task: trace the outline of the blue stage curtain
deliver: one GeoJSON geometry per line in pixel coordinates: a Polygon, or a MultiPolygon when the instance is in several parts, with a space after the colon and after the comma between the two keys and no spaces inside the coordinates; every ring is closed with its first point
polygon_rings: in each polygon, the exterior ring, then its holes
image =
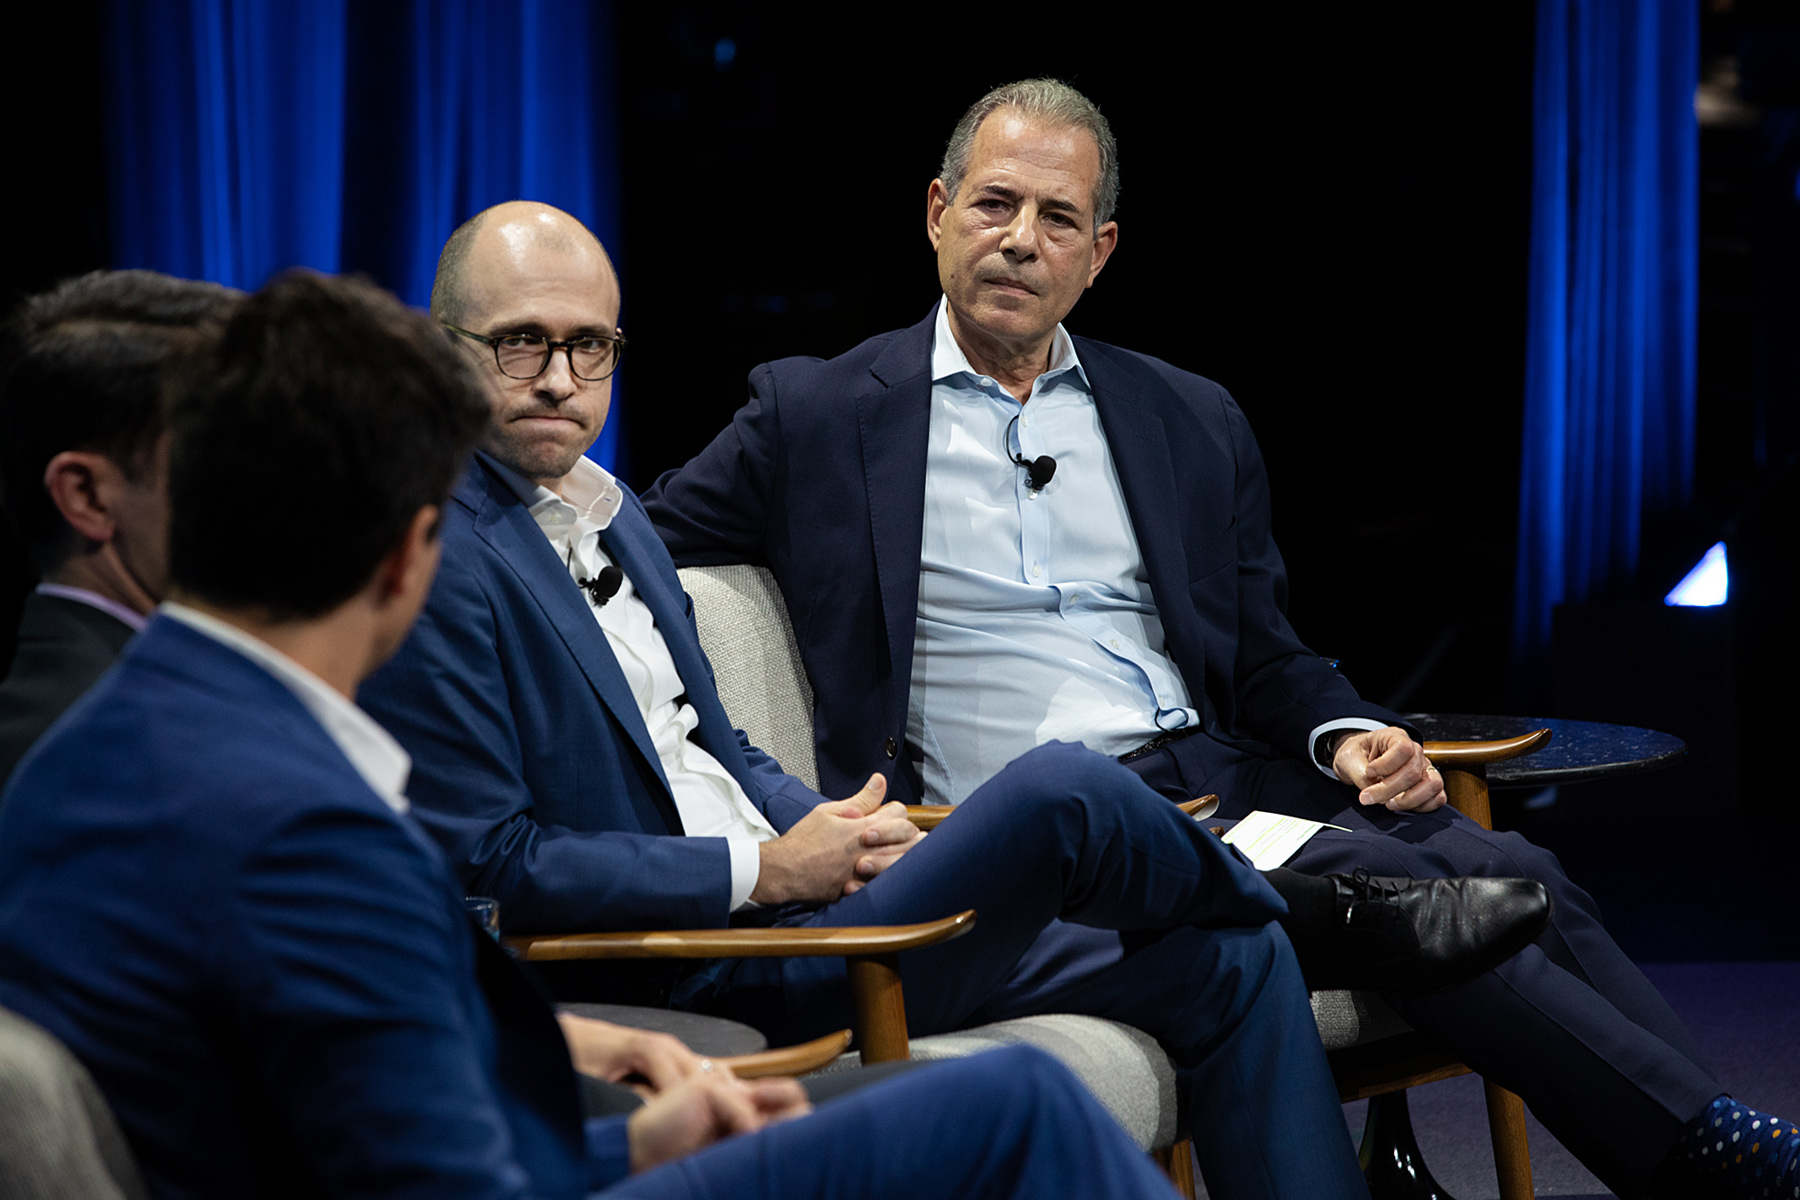
{"type": "Polygon", "coordinates": [[[1644,515],[1686,504],[1693,488],[1697,272],[1697,127],[1693,110],[1698,58],[1698,6],[1680,0],[1539,0],[1536,38],[1533,199],[1526,393],[1515,604],[1515,648],[1527,662],[1548,646],[1553,605],[1599,596],[1629,581],[1635,570],[1644,515]]]}
{"type": "MultiPolygon", "coordinates": [[[[618,245],[616,98],[610,5],[586,0],[431,0],[348,6],[344,0],[115,0],[109,12],[109,180],[113,263],[253,288],[284,267],[365,272],[415,306],[426,305],[439,248],[458,223],[486,206],[513,198],[538,199],[572,212],[612,248],[618,245]]],[[[612,419],[591,454],[605,466],[615,465],[620,404],[615,397],[612,419]]]]}

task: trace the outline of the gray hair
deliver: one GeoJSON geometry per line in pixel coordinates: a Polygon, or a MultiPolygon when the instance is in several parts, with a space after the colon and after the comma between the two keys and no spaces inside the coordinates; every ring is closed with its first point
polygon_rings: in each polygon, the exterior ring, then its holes
{"type": "Polygon", "coordinates": [[[1013,82],[990,91],[965,112],[949,139],[939,174],[950,200],[954,200],[967,171],[975,137],[984,119],[1002,109],[1011,109],[1051,127],[1079,129],[1091,135],[1099,150],[1100,171],[1094,197],[1095,228],[1111,219],[1116,205],[1119,188],[1116,142],[1108,123],[1095,104],[1072,86],[1054,79],[1042,78],[1013,82]]]}

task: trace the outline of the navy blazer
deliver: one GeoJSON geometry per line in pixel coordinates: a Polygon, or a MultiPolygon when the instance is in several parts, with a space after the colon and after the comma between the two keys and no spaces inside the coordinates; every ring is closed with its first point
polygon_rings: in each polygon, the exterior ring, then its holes
{"type": "MultiPolygon", "coordinates": [[[[675,837],[683,831],[661,764],[635,700],[584,596],[519,497],[477,456],[445,510],[442,565],[424,611],[399,653],[362,687],[358,700],[411,751],[416,761],[408,795],[471,891],[498,898],[507,928],[532,931],[717,927],[729,920],[730,869],[725,839],[675,837]]],[[[635,496],[624,488],[625,502],[601,540],[652,612],[699,718],[693,739],[720,761],[779,832],[786,830],[822,800],[734,730],[723,710],[694,626],[691,603],[635,496]]]]}
{"type": "Polygon", "coordinates": [[[33,744],[111,666],[135,631],[122,621],[95,606],[62,597],[35,593],[27,596],[20,621],[17,652],[4,682],[0,684],[0,786],[5,782],[33,744]]]}
{"type": "MultiPolygon", "coordinates": [[[[0,818],[0,1001],[58,1035],[95,1075],[158,1195],[580,1196],[599,1184],[585,1146],[575,1078],[555,1018],[514,964],[468,922],[456,884],[429,838],[375,794],[290,689],[239,653],[181,623],[158,617],[18,771],[0,818]]],[[[623,1133],[612,1124],[612,1169],[623,1174],[623,1133]]]]}
{"type": "MultiPolygon", "coordinates": [[[[678,471],[667,473],[644,495],[645,508],[680,566],[752,562],[769,567],[781,585],[814,693],[820,786],[829,794],[855,790],[873,769],[888,770],[892,798],[916,801],[921,791],[917,771],[890,764],[905,737],[922,539],[935,313],[913,327],[871,339],[836,359],[791,358],[760,366],[750,376],[750,400],[706,450],[678,471]]],[[[1267,480],[1260,453],[1243,413],[1222,386],[1153,358],[1076,337],[1166,634],[1166,645],[1202,715],[1215,771],[1244,753],[1310,758],[1307,734],[1324,721],[1355,715],[1393,723],[1394,715],[1362,700],[1342,675],[1302,645],[1286,619],[1286,572],[1271,536],[1267,480]]]]}

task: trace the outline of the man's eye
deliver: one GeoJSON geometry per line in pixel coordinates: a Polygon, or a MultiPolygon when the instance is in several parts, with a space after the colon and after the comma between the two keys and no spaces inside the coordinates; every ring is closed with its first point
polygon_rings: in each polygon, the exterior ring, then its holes
{"type": "Polygon", "coordinates": [[[521,350],[534,348],[542,345],[542,339],[532,335],[518,334],[500,336],[497,342],[498,348],[506,350],[521,350]]]}
{"type": "Polygon", "coordinates": [[[611,349],[611,341],[601,337],[586,337],[572,340],[572,346],[577,353],[590,354],[601,354],[611,349]]]}

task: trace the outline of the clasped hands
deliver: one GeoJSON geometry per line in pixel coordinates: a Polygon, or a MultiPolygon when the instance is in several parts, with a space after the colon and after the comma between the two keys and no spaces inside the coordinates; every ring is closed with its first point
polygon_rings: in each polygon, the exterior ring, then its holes
{"type": "Polygon", "coordinates": [[[794,902],[829,903],[856,891],[885,870],[925,836],[909,820],[903,803],[885,802],[885,779],[876,773],[858,794],[845,800],[819,804],[779,838],[760,844],[760,874],[749,899],[764,905],[794,902]]]}
{"type": "Polygon", "coordinates": [[[630,1080],[648,1102],[628,1118],[627,1135],[632,1172],[640,1172],[687,1155],[724,1138],[761,1129],[769,1124],[812,1111],[800,1084],[784,1077],[741,1081],[725,1065],[700,1057],[671,1035],[623,1027],[562,1012],[557,1016],[577,1070],[614,1083],[630,1080]]]}
{"type": "Polygon", "coordinates": [[[1332,755],[1332,766],[1339,779],[1359,789],[1358,802],[1367,806],[1382,806],[1392,811],[1431,812],[1447,802],[1442,775],[1426,758],[1422,747],[1403,730],[1392,726],[1373,731],[1352,731],[1340,736],[1332,755]]]}

